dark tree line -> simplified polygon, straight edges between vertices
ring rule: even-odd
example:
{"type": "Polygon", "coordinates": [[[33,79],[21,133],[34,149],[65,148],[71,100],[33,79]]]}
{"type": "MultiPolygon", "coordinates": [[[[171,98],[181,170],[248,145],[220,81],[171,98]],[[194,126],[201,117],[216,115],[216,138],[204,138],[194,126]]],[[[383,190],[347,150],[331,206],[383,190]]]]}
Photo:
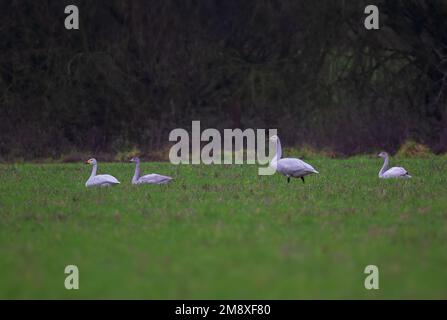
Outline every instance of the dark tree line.
{"type": "Polygon", "coordinates": [[[437,152],[447,151],[447,0],[383,0],[379,1],[335,0],[200,0],[118,1],[0,0],[0,157],[56,157],[73,150],[115,152],[135,145],[144,150],[158,149],[167,144],[169,132],[176,127],[188,128],[193,120],[201,120],[202,127],[227,128],[278,128],[280,135],[288,145],[307,145],[331,149],[344,154],[352,154],[385,148],[392,151],[409,138],[429,145],[437,152]],[[364,28],[364,9],[367,4],[376,4],[380,10],[380,30],[369,31],[364,28]],[[78,5],[80,12],[80,30],[67,31],[64,27],[64,7],[69,4],[78,5]]]}

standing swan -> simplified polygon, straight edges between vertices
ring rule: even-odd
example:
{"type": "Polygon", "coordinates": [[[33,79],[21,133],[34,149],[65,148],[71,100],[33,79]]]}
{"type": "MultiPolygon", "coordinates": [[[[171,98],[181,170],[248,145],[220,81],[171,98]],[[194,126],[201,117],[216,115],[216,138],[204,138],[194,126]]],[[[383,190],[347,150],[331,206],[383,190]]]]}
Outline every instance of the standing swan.
{"type": "Polygon", "coordinates": [[[96,175],[97,169],[97,160],[93,158],[87,160],[85,164],[89,164],[93,165],[92,171],[90,176],[86,183],[86,187],[103,186],[112,186],[120,183],[116,178],[110,175],[106,174],[100,175],[96,175]]]}
{"type": "Polygon", "coordinates": [[[282,153],[281,144],[278,136],[275,135],[270,138],[271,141],[276,142],[276,153],[274,157],[270,163],[270,167],[271,167],[283,175],[287,177],[287,182],[290,183],[290,177],[300,178],[305,183],[304,176],[314,173],[318,174],[319,172],[314,169],[311,165],[299,159],[295,158],[285,158],[281,159],[282,153]]]}
{"type": "Polygon", "coordinates": [[[140,176],[140,160],[138,157],[134,157],[129,161],[131,162],[135,162],[136,164],[135,173],[132,179],[132,184],[136,185],[141,184],[164,184],[168,183],[173,179],[170,177],[157,174],[150,174],[142,176],[140,176]]]}
{"type": "Polygon", "coordinates": [[[379,157],[384,158],[384,163],[380,171],[379,172],[379,178],[383,179],[394,178],[405,178],[403,179],[411,178],[411,176],[407,170],[402,167],[393,167],[388,169],[389,160],[389,156],[387,152],[381,151],[378,155],[379,157]]]}

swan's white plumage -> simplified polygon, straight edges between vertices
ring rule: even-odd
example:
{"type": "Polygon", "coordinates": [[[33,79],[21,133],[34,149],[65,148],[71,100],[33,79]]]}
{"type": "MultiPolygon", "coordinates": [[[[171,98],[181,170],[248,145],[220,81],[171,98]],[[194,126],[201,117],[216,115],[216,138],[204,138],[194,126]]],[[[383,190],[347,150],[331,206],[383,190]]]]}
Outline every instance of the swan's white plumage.
{"type": "Polygon", "coordinates": [[[299,159],[295,158],[284,158],[277,161],[277,168],[276,170],[286,176],[299,177],[305,176],[314,173],[318,173],[318,171],[314,169],[311,165],[299,159]]]}
{"type": "Polygon", "coordinates": [[[277,135],[271,137],[272,141],[276,142],[276,153],[270,164],[271,167],[281,174],[285,176],[289,179],[290,177],[301,178],[303,179],[306,176],[314,173],[318,174],[319,172],[316,170],[309,164],[299,159],[295,158],[281,158],[282,154],[282,150],[279,138],[277,135]]]}
{"type": "Polygon", "coordinates": [[[146,183],[151,184],[164,184],[169,182],[173,179],[172,178],[167,176],[156,174],[149,174],[147,175],[141,176],[136,182],[136,184],[142,184],[146,183]]]}
{"type": "Polygon", "coordinates": [[[411,177],[405,169],[401,167],[393,167],[389,169],[384,173],[382,174],[382,178],[411,178],[411,177]]]}
{"type": "Polygon", "coordinates": [[[384,152],[380,152],[378,156],[383,158],[384,159],[384,163],[380,171],[379,172],[379,178],[384,179],[397,178],[401,178],[406,179],[411,178],[411,176],[408,172],[407,170],[402,167],[396,167],[388,168],[389,161],[389,157],[388,153],[384,152]]]}
{"type": "Polygon", "coordinates": [[[110,175],[106,174],[102,175],[97,175],[87,180],[86,185],[87,187],[92,186],[106,186],[118,184],[120,183],[116,178],[110,175]]]}
{"type": "Polygon", "coordinates": [[[96,159],[92,158],[93,159],[90,159],[85,163],[93,165],[92,170],[90,177],[86,182],[84,186],[88,187],[102,186],[101,187],[107,186],[111,186],[116,185],[121,183],[114,177],[108,174],[96,175],[97,169],[97,163],[96,159]]]}
{"type": "Polygon", "coordinates": [[[164,184],[169,183],[172,179],[171,177],[158,174],[149,174],[142,176],[140,176],[140,159],[137,157],[131,158],[131,162],[136,162],[135,173],[132,179],[132,184],[136,185],[141,184],[164,184]]]}

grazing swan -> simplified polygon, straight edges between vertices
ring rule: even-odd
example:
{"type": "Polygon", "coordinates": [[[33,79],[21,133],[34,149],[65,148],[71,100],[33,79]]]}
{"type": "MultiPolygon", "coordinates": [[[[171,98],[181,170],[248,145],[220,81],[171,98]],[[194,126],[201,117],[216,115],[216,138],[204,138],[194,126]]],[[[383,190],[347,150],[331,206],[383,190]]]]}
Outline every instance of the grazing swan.
{"type": "Polygon", "coordinates": [[[381,151],[378,155],[379,157],[384,158],[384,163],[380,171],[379,172],[379,178],[385,179],[392,178],[411,178],[411,176],[407,170],[402,167],[393,167],[388,169],[389,160],[389,156],[387,152],[386,152],[381,151]]]}
{"type": "Polygon", "coordinates": [[[92,171],[90,176],[86,183],[86,187],[103,186],[112,186],[120,183],[116,178],[110,175],[106,174],[100,175],[96,175],[97,169],[97,160],[93,158],[86,161],[86,164],[90,164],[93,165],[92,171]]]}
{"type": "Polygon", "coordinates": [[[138,157],[134,157],[129,161],[137,163],[136,164],[136,166],[135,173],[132,179],[132,184],[138,185],[139,184],[164,184],[169,183],[172,179],[171,177],[157,174],[150,174],[142,176],[140,176],[140,160],[138,157]]]}
{"type": "Polygon", "coordinates": [[[287,182],[289,183],[291,177],[300,178],[305,183],[304,176],[314,173],[318,174],[319,172],[315,170],[312,166],[301,160],[296,158],[285,158],[281,159],[282,153],[281,144],[278,136],[275,135],[270,138],[271,141],[276,142],[276,153],[274,157],[270,163],[270,167],[271,167],[283,175],[287,177],[287,182]]]}

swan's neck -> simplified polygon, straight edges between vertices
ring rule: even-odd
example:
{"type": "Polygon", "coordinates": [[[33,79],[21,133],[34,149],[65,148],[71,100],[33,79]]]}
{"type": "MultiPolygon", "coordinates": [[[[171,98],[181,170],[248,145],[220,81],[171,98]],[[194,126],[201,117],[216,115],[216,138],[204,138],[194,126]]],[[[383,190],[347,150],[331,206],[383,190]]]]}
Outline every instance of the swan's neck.
{"type": "Polygon", "coordinates": [[[281,144],[279,138],[278,138],[276,142],[276,153],[273,159],[272,158],[272,162],[275,162],[281,159],[282,155],[282,151],[281,144]]]}
{"type": "Polygon", "coordinates": [[[140,163],[138,162],[136,162],[136,166],[134,175],[132,181],[135,182],[139,179],[140,175],[140,163]]]}
{"type": "Polygon", "coordinates": [[[281,145],[279,139],[277,139],[276,144],[276,151],[275,155],[271,161],[270,163],[270,167],[274,168],[276,171],[277,166],[277,162],[281,159],[282,153],[281,145]]]}
{"type": "Polygon", "coordinates": [[[96,176],[97,172],[97,164],[94,164],[92,167],[92,171],[90,177],[90,178],[94,178],[92,177],[96,176]]]}
{"type": "Polygon", "coordinates": [[[379,173],[379,176],[383,175],[388,169],[389,163],[389,158],[387,155],[384,160],[384,163],[379,173]]]}

